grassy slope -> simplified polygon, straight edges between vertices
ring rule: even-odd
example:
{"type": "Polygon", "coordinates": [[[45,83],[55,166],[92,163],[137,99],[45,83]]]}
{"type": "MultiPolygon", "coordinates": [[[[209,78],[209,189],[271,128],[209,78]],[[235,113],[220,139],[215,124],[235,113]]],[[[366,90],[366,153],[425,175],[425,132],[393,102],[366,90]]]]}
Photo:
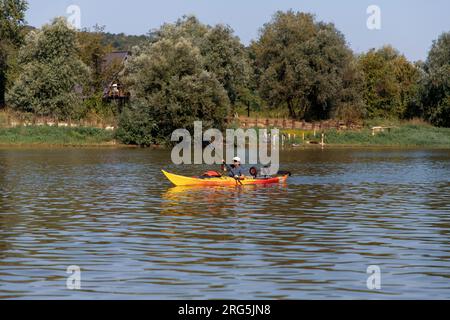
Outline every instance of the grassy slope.
{"type": "Polygon", "coordinates": [[[32,126],[28,127],[6,128],[0,128],[0,145],[69,145],[78,146],[101,145],[112,144],[114,140],[113,136],[113,132],[95,128],[71,128],[44,126],[32,126]]]}
{"type": "MultiPolygon", "coordinates": [[[[413,147],[439,147],[450,148],[450,128],[438,128],[422,123],[398,123],[396,128],[394,128],[389,132],[378,133],[372,137],[372,131],[367,127],[359,131],[345,131],[327,130],[325,133],[325,143],[329,145],[372,146],[413,147]]],[[[37,126],[10,128],[1,128],[0,124],[0,145],[10,146],[43,145],[68,146],[89,146],[110,145],[114,144],[114,132],[95,128],[73,128],[42,126],[37,126]]],[[[305,133],[305,140],[311,140],[320,141],[320,132],[313,138],[313,132],[297,130],[282,130],[283,132],[291,134],[296,134],[296,139],[292,143],[303,143],[302,137],[302,133],[305,133]]]]}
{"type": "Polygon", "coordinates": [[[401,146],[408,147],[412,146],[425,147],[450,147],[450,128],[437,128],[432,126],[418,125],[405,125],[400,127],[391,129],[391,131],[378,133],[373,137],[371,129],[364,129],[360,131],[343,131],[339,132],[335,130],[328,131],[325,135],[325,140],[326,144],[345,145],[384,146],[401,146]]]}

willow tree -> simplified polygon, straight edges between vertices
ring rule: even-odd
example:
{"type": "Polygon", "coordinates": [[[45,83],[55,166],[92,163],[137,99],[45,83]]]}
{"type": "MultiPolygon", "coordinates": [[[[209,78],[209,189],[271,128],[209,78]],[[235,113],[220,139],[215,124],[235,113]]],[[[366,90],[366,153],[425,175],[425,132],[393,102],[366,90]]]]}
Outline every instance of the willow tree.
{"type": "Polygon", "coordinates": [[[5,104],[5,93],[6,91],[8,78],[7,78],[9,66],[11,65],[10,57],[15,55],[17,49],[22,42],[23,38],[23,27],[25,23],[25,12],[28,6],[27,1],[21,0],[0,0],[0,108],[3,108],[5,104]]]}
{"type": "Polygon", "coordinates": [[[124,143],[129,144],[147,145],[170,141],[171,135],[175,129],[186,128],[193,131],[194,121],[203,121],[203,128],[222,128],[229,108],[229,100],[226,92],[215,76],[204,68],[204,62],[200,51],[190,40],[183,38],[177,39],[165,39],[159,40],[135,52],[127,64],[125,72],[127,87],[131,89],[132,100],[121,116],[117,137],[124,143]]]}
{"type": "Polygon", "coordinates": [[[15,82],[12,88],[8,93],[8,100],[12,107],[20,111],[31,112],[44,116],[51,116],[61,119],[76,118],[81,116],[81,93],[83,85],[89,77],[89,69],[80,59],[77,52],[76,31],[70,28],[64,18],[57,18],[51,24],[43,26],[41,30],[31,31],[25,39],[25,44],[20,50],[18,59],[21,66],[21,72],[19,77],[15,82]]]}
{"type": "MultiPolygon", "coordinates": [[[[353,60],[353,54],[347,45],[343,35],[331,24],[316,21],[313,15],[299,12],[289,11],[285,12],[277,12],[271,21],[263,26],[258,40],[252,44],[252,50],[255,58],[260,92],[271,108],[287,108],[291,117],[312,120],[329,118],[334,110],[339,107],[344,108],[343,103],[352,108],[361,109],[360,98],[353,106],[351,101],[347,101],[349,96],[343,97],[342,92],[346,85],[351,88],[355,81],[345,82],[344,76],[355,69],[350,66],[353,60]]],[[[353,90],[352,96],[359,96],[358,90],[353,90]]],[[[356,78],[352,76],[347,79],[356,78]]]]}

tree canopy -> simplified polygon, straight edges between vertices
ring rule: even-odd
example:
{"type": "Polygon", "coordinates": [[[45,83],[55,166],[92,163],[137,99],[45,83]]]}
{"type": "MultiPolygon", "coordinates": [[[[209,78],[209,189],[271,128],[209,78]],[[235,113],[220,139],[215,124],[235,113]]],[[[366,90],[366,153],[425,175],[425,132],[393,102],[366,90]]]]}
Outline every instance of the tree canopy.
{"type": "Polygon", "coordinates": [[[413,108],[413,104],[418,103],[418,84],[420,77],[419,69],[411,63],[402,55],[396,50],[389,45],[377,50],[373,49],[366,53],[361,55],[358,60],[359,66],[364,75],[364,82],[365,86],[364,93],[364,99],[366,104],[369,117],[398,118],[403,118],[407,110],[413,108]]]}
{"type": "Polygon", "coordinates": [[[248,53],[238,38],[234,35],[234,31],[228,26],[220,24],[214,26],[210,26],[203,24],[194,16],[186,16],[172,24],[164,24],[159,30],[153,30],[150,34],[150,39],[153,42],[163,39],[187,39],[193,43],[200,51],[201,56],[203,57],[202,62],[206,70],[214,74],[217,79],[222,85],[227,92],[230,101],[234,106],[244,94],[252,75],[252,70],[248,53]]]}
{"type": "Polygon", "coordinates": [[[92,72],[91,74],[90,85],[95,92],[102,92],[109,72],[104,67],[104,59],[107,54],[113,51],[113,48],[109,45],[104,46],[103,42],[104,36],[103,34],[104,28],[97,25],[91,30],[82,30],[81,32],[77,32],[78,53],[83,63],[90,67],[92,72]]]}
{"type": "Polygon", "coordinates": [[[80,115],[80,96],[83,86],[89,78],[89,69],[79,58],[77,49],[76,32],[68,26],[65,18],[57,18],[51,24],[43,26],[41,30],[31,31],[26,37],[24,46],[20,49],[18,58],[21,66],[21,74],[15,82],[8,95],[9,104],[17,110],[32,112],[39,115],[52,116],[61,119],[75,118],[80,115]]]}
{"type": "MultiPolygon", "coordinates": [[[[314,15],[298,12],[290,11],[286,12],[277,12],[271,21],[262,28],[260,38],[251,46],[255,57],[260,93],[272,108],[283,106],[288,108],[290,116],[294,118],[315,120],[328,118],[334,109],[338,108],[346,98],[342,94],[344,86],[344,75],[352,70],[350,66],[353,56],[345,41],[344,36],[331,24],[315,21],[314,15]]],[[[346,84],[352,85],[352,82],[346,84]]]]}
{"type": "Polygon", "coordinates": [[[200,23],[197,18],[187,15],[173,24],[166,24],[149,34],[149,45],[144,45],[136,50],[126,69],[127,85],[131,88],[132,98],[131,105],[122,116],[119,136],[128,143],[148,144],[152,141],[167,140],[175,129],[182,128],[193,129],[194,121],[201,120],[205,128],[209,127],[222,128],[232,106],[249,99],[248,87],[252,76],[252,69],[248,53],[229,26],[222,25],[210,26],[200,23]]]}
{"type": "Polygon", "coordinates": [[[427,60],[424,66],[426,76],[423,93],[423,102],[425,110],[425,116],[433,123],[439,126],[443,126],[450,127],[450,32],[445,32],[435,41],[434,41],[427,60]]]}
{"type": "Polygon", "coordinates": [[[130,144],[148,145],[154,143],[168,141],[174,129],[185,128],[193,130],[194,121],[201,120],[204,127],[222,128],[229,108],[229,101],[226,92],[213,73],[208,72],[204,67],[203,58],[198,48],[188,39],[182,37],[177,39],[170,38],[157,41],[137,52],[129,62],[126,69],[127,83],[132,90],[132,99],[130,107],[125,110],[121,118],[118,136],[123,142],[130,144]]]}
{"type": "Polygon", "coordinates": [[[0,0],[0,109],[7,101],[15,110],[63,119],[81,119],[94,115],[119,121],[118,137],[124,142],[145,145],[169,140],[172,131],[179,128],[192,129],[193,121],[202,120],[205,127],[224,128],[227,116],[248,106],[255,109],[288,115],[292,118],[309,121],[336,119],[351,123],[373,118],[385,118],[400,119],[418,117],[439,126],[450,126],[450,32],[443,33],[433,44],[426,61],[413,63],[390,45],[355,55],[349,47],[344,36],[333,24],[319,21],[311,14],[291,11],[278,12],[262,27],[258,38],[247,47],[243,45],[230,26],[222,24],[212,26],[202,23],[195,16],[185,16],[173,23],[167,23],[145,35],[135,36],[105,33],[105,28],[97,26],[92,30],[73,30],[62,17],[38,29],[25,25],[26,0],[0,0]],[[113,80],[124,90],[131,93],[130,102],[123,109],[103,97],[104,88],[113,80]],[[123,66],[123,60],[111,62],[107,54],[115,50],[132,50],[132,55],[123,66]]]}

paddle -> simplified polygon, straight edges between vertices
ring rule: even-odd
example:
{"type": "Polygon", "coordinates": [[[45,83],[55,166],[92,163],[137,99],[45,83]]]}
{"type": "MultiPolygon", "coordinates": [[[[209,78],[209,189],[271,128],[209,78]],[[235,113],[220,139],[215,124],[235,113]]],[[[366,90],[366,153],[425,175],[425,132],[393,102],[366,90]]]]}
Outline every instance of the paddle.
{"type": "Polygon", "coordinates": [[[237,183],[241,184],[239,185],[243,185],[243,184],[239,177],[237,179],[236,176],[232,168],[227,164],[226,163],[224,160],[223,163],[233,176],[237,183]]]}

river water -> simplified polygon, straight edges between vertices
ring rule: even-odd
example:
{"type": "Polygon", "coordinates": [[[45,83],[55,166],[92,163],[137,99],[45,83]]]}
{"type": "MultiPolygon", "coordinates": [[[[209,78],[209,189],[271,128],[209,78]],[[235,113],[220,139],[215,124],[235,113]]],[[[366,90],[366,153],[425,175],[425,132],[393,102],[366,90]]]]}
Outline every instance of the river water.
{"type": "Polygon", "coordinates": [[[39,299],[277,299],[415,299],[450,298],[450,150],[326,149],[286,151],[280,156],[284,168],[295,175],[284,185],[213,188],[173,188],[160,173],[163,168],[176,173],[194,175],[204,168],[169,166],[170,156],[168,151],[136,149],[0,149],[0,298],[39,299]],[[78,266],[81,271],[81,290],[71,290],[66,287],[68,266],[78,266]],[[381,288],[366,285],[369,279],[380,279],[381,288]],[[376,266],[382,273],[368,274],[368,266],[376,266]]]}

